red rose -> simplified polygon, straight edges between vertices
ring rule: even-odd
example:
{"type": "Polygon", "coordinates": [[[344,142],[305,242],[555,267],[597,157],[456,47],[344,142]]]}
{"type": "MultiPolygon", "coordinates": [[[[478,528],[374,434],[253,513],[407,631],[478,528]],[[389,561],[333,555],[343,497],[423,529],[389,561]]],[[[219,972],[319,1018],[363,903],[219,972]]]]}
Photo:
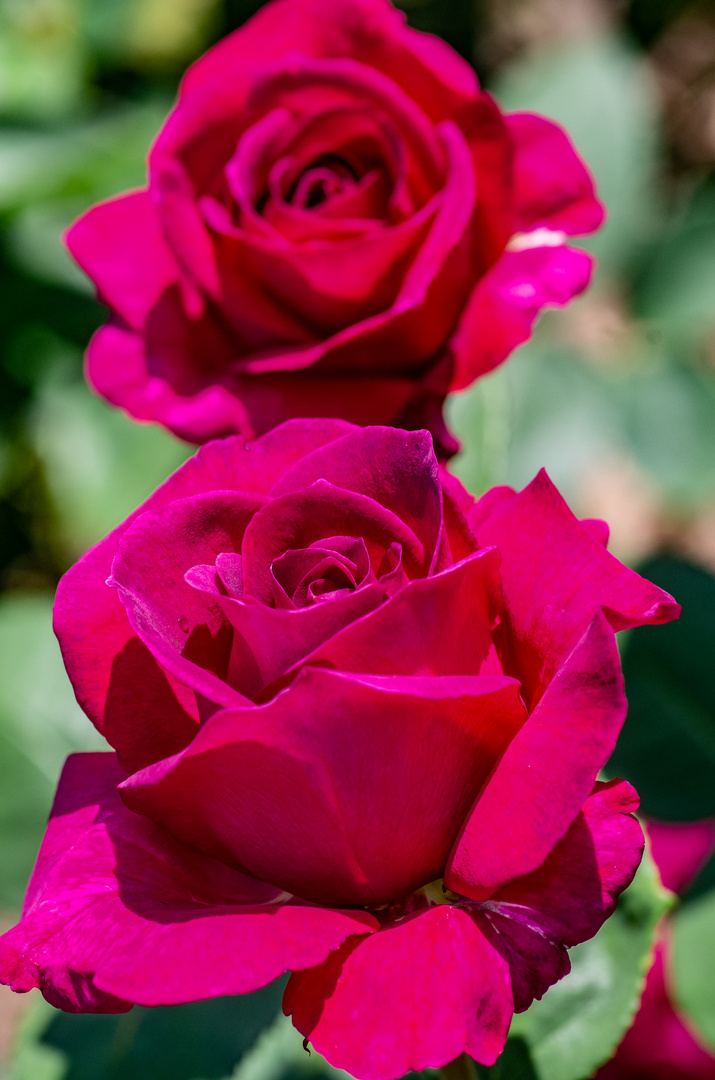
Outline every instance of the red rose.
{"type": "Polygon", "coordinates": [[[284,1005],[297,1027],[331,1062],[366,1080],[385,1080],[452,1060],[464,1051],[490,1065],[501,1051],[513,1011],[524,1009],[570,968],[566,948],[594,934],[633,875],[643,846],[633,789],[623,781],[595,782],[622,724],[626,706],[613,630],[673,618],[679,610],[669,596],[617,562],[602,546],[602,523],[579,524],[543,473],[522,494],[498,487],[477,502],[439,468],[427,433],[352,426],[339,421],[292,421],[248,446],[238,437],[208,444],[127,521],[68,572],[57,594],[56,627],[79,701],[119,754],[74,756],[66,768],[20,924],[0,942],[0,977],[20,991],[38,985],[49,1000],[66,1010],[115,1011],[252,990],[291,969],[284,1005]]]}
{"type": "Polygon", "coordinates": [[[112,312],[109,323],[95,335],[88,353],[88,377],[99,393],[140,420],[155,420],[192,442],[234,432],[253,438],[292,416],[340,416],[353,422],[429,428],[447,451],[455,447],[440,418],[443,397],[497,365],[529,335],[535,317],[546,304],[564,304],[587,285],[592,264],[587,254],[565,246],[565,236],[592,232],[604,216],[589,175],[562,129],[532,113],[504,116],[465,62],[439,39],[410,30],[388,0],[276,0],[200,59],[183,80],[178,100],[149,155],[149,187],[94,207],[71,228],[66,242],[112,312]]]}

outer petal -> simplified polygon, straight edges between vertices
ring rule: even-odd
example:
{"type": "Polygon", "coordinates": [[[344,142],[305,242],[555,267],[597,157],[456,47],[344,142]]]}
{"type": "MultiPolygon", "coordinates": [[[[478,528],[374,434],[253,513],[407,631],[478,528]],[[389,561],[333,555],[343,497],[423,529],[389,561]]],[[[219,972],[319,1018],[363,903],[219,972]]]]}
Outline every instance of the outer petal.
{"type": "Polygon", "coordinates": [[[536,318],[546,306],[563,306],[585,289],[589,282],[592,270],[592,258],[582,251],[560,245],[533,247],[522,250],[507,250],[477,284],[449,343],[455,364],[451,387],[453,391],[465,388],[477,377],[495,368],[518,346],[529,338],[536,318]]]}
{"type": "Polygon", "coordinates": [[[484,924],[456,908],[441,905],[410,917],[369,938],[347,944],[316,969],[292,976],[284,995],[284,1011],[293,1015],[293,1024],[331,1064],[362,1080],[391,1080],[410,1071],[441,1067],[465,1052],[483,1064],[492,1065],[503,1048],[512,1012],[508,967],[484,931],[484,924]]]}
{"type": "Polygon", "coordinates": [[[477,900],[486,899],[507,882],[535,870],[569,828],[593,786],[597,774],[611,752],[625,717],[626,703],[614,633],[599,612],[525,724],[510,743],[480,795],[466,821],[448,862],[445,883],[454,891],[477,900]]]}
{"type": "Polygon", "coordinates": [[[565,949],[592,937],[612,912],[619,895],[630,883],[641,860],[644,844],[642,829],[632,813],[638,808],[638,797],[628,782],[616,780],[606,784],[598,783],[564,837],[534,872],[508,883],[483,905],[483,910],[499,934],[499,941],[510,964],[516,1011],[523,1011],[569,968],[565,949]]]}
{"type": "Polygon", "coordinates": [[[604,209],[596,197],[594,181],[564,130],[552,121],[532,113],[514,113],[505,118],[515,147],[514,170],[514,197],[516,205],[515,232],[526,232],[539,228],[546,228],[572,235],[594,232],[604,221],[604,209]]]}
{"type": "Polygon", "coordinates": [[[244,698],[226,683],[233,634],[225,615],[215,599],[191,587],[184,579],[186,572],[199,563],[213,563],[220,553],[240,553],[244,532],[256,512],[268,501],[266,496],[254,493],[215,491],[180,499],[142,514],[133,522],[119,542],[109,581],[118,591],[130,624],[138,636],[165,670],[217,705],[226,707],[245,703],[244,698]]]}
{"type": "Polygon", "coordinates": [[[64,576],[58,588],[53,620],[67,669],[80,705],[114,747],[129,770],[177,752],[191,740],[199,720],[194,695],[161,668],[131,628],[117,593],[106,585],[118,544],[130,524],[142,513],[180,498],[213,490],[239,489],[265,494],[292,463],[316,447],[351,430],[349,425],[337,420],[295,420],[250,445],[236,437],[204,447],[160,487],[137,511],[79,560],[64,576]]]}
{"type": "Polygon", "coordinates": [[[365,912],[341,912],[281,903],[275,890],[185,847],[148,821],[127,811],[114,790],[122,775],[112,754],[72,755],[64,769],[48,829],[30,884],[22,922],[0,940],[0,979],[21,992],[38,985],[49,1002],[68,1011],[124,1011],[133,1002],[149,1005],[171,1004],[257,989],[287,970],[318,964],[349,935],[370,933],[377,923],[365,912]]]}
{"type": "Polygon", "coordinates": [[[175,260],[163,237],[154,206],[148,191],[139,191],[126,194],[93,207],[73,224],[65,235],[65,242],[71,254],[96,285],[100,300],[107,304],[135,329],[141,329],[149,312],[164,290],[177,281],[178,269],[175,260]]]}
{"type": "Polygon", "coordinates": [[[396,900],[440,875],[456,833],[484,778],[523,719],[516,682],[502,678],[442,678],[353,676],[306,668],[292,685],[265,706],[217,712],[205,723],[191,746],[183,753],[134,775],[121,787],[126,805],[153,818],[185,841],[281,887],[322,904],[379,905],[396,900]]]}
{"type": "Polygon", "coordinates": [[[647,823],[647,831],[654,860],[658,867],[663,885],[674,892],[681,893],[686,890],[715,850],[715,819],[708,818],[693,822],[666,822],[650,819],[647,823]]]}
{"type": "MultiPolygon", "coordinates": [[[[622,565],[578,522],[543,470],[521,493],[511,499],[505,491],[489,508],[491,512],[476,529],[480,544],[497,546],[502,556],[502,585],[507,618],[500,630],[502,659],[508,671],[518,672],[528,704],[537,700],[587,627],[597,609],[602,608],[615,631],[643,624],[667,622],[679,616],[680,608],[670,595],[622,565]]],[[[482,508],[481,503],[475,509],[478,514],[482,508]]]]}

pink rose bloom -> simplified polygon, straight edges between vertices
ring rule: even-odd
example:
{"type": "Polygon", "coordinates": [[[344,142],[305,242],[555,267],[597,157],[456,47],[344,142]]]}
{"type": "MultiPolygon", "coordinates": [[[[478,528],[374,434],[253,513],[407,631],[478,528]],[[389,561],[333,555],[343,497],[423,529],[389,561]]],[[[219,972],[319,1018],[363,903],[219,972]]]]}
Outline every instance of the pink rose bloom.
{"type": "Polygon", "coordinates": [[[591,257],[564,244],[567,236],[593,232],[604,218],[589,174],[561,127],[528,112],[505,116],[490,96],[479,89],[473,69],[441,40],[409,29],[388,0],[276,0],[191,66],[177,100],[149,155],[148,186],[92,208],[68,231],[67,245],[110,309],[110,321],[94,336],[87,355],[88,378],[97,391],[138,419],[155,421],[195,443],[236,432],[250,439],[295,416],[338,416],[356,423],[430,428],[446,452],[455,446],[440,417],[444,396],[498,365],[526,338],[543,306],[564,304],[585,287],[591,272],[591,257]]]}
{"type": "MultiPolygon", "coordinates": [[[[661,924],[653,962],[648,974],[639,1010],[614,1058],[597,1073],[597,1080],[715,1080],[715,1058],[698,1038],[691,1022],[678,1012],[669,989],[669,970],[672,947],[670,920],[666,918],[661,924]]],[[[663,884],[674,892],[683,892],[693,880],[715,848],[715,820],[706,819],[690,823],[677,823],[649,821],[647,827],[654,859],[659,868],[663,884]]]]}
{"type": "Polygon", "coordinates": [[[0,943],[0,975],[18,991],[35,987],[64,1010],[114,1011],[251,991],[292,970],[283,1005],[296,1026],[330,1062],[365,1080],[388,1080],[468,1054],[488,1065],[501,1053],[513,1011],[522,1010],[569,970],[567,948],[595,934],[636,869],[643,847],[634,791],[625,781],[595,782],[621,728],[626,706],[614,631],[676,617],[674,600],[607,554],[602,523],[578,523],[543,472],[521,493],[498,487],[477,501],[438,466],[429,433],[295,419],[250,444],[237,437],[207,444],[133,515],[69,571],[57,591],[56,628],[78,700],[118,753],[74,755],[65,769],[20,923],[0,943]]]}

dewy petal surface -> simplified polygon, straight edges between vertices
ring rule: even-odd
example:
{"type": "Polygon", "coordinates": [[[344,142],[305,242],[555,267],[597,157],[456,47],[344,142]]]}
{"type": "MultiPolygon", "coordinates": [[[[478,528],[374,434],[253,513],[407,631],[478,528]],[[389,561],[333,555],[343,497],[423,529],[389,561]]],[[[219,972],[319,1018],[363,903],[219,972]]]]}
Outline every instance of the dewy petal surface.
{"type": "Polygon", "coordinates": [[[317,964],[350,935],[371,933],[376,921],[364,912],[338,912],[298,904],[276,904],[278,892],[180,844],[149,821],[125,809],[115,790],[124,776],[113,754],[73,754],[64,769],[48,829],[29,888],[22,921],[0,940],[0,979],[21,991],[38,985],[49,1002],[68,1011],[124,1011],[133,1002],[149,1005],[172,1004],[225,994],[247,992],[269,983],[283,971],[317,964]]]}
{"type": "Polygon", "coordinates": [[[439,875],[463,818],[491,767],[524,718],[516,681],[503,678],[448,678],[359,676],[306,668],[289,688],[261,708],[224,710],[211,716],[187,751],[132,776],[121,787],[127,806],[150,817],[187,842],[293,893],[323,904],[356,906],[389,903],[439,875]]]}
{"type": "Polygon", "coordinates": [[[293,975],[284,994],[284,1012],[292,1013],[294,1025],[329,1062],[361,1080],[391,1080],[410,1071],[443,1066],[465,1052],[481,1063],[493,1064],[503,1047],[512,1013],[510,982],[507,964],[484,932],[485,923],[447,905],[426,910],[361,941],[351,941],[312,971],[293,975]]]}

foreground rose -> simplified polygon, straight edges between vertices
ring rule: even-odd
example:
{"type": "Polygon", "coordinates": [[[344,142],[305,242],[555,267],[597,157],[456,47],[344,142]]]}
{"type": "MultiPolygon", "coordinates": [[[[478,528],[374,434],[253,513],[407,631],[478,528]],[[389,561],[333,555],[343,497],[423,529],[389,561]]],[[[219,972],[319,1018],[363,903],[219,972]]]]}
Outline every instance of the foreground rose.
{"type": "Polygon", "coordinates": [[[452,445],[440,419],[446,389],[461,388],[499,363],[529,335],[534,318],[545,305],[563,305],[586,286],[592,268],[588,255],[565,246],[566,236],[592,232],[604,216],[589,175],[562,129],[535,114],[503,116],[491,97],[479,90],[473,70],[441,40],[410,30],[388,0],[277,0],[200,59],[185,76],[177,104],[150,152],[148,189],[122,196],[88,211],[67,234],[69,248],[111,310],[110,322],[93,338],[88,355],[88,377],[98,392],[139,419],[158,421],[185,439],[198,442],[234,431],[251,438],[294,416],[340,416],[354,422],[430,428],[447,451],[452,445]]]}
{"type": "MultiPolygon", "coordinates": [[[[688,1020],[682,1016],[673,1002],[673,996],[669,986],[672,955],[671,918],[666,918],[661,923],[652,966],[648,974],[639,1010],[614,1058],[597,1072],[595,1080],[715,1080],[715,1059],[688,1020]]],[[[652,853],[666,887],[677,893],[685,892],[715,848],[715,820],[705,819],[691,823],[649,822],[647,827],[652,853]]]]}
{"type": "Polygon", "coordinates": [[[0,944],[1,977],[20,991],[38,985],[49,1000],[65,1009],[110,1011],[251,990],[292,969],[284,1004],[298,1028],[331,1062],[364,1079],[388,1080],[468,1053],[485,1064],[497,1059],[514,1009],[522,1010],[570,967],[566,948],[596,933],[635,871],[643,848],[634,792],[626,782],[596,783],[626,711],[614,630],[673,618],[679,609],[669,596],[621,565],[604,550],[602,523],[579,524],[543,473],[520,494],[501,487],[476,502],[437,465],[429,434],[317,421],[291,421],[248,446],[238,437],[206,445],[132,517],[70,570],[57,593],[56,627],[79,700],[118,753],[74,756],[66,766],[21,923],[0,944]]]}

